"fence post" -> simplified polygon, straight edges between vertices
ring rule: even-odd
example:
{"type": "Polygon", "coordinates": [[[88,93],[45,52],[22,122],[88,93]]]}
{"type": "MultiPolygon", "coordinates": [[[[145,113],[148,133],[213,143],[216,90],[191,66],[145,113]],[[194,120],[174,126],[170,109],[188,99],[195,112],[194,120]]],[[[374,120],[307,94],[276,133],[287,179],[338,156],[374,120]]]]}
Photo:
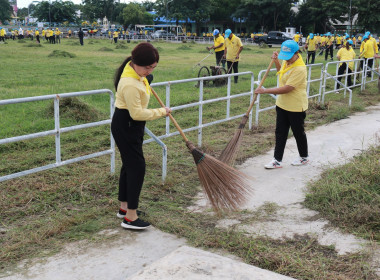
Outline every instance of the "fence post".
{"type": "Polygon", "coordinates": [[[54,99],[54,110],[55,126],[55,130],[56,132],[55,137],[56,155],[56,163],[61,163],[61,153],[60,134],[60,121],[59,106],[59,102],[60,98],[59,95],[56,95],[54,99]]]}

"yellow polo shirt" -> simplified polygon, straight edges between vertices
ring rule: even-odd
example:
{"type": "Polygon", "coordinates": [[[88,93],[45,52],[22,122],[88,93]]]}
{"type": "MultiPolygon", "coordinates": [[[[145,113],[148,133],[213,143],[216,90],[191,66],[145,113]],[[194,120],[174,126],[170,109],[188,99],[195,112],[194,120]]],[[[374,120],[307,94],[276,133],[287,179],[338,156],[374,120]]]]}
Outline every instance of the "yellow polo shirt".
{"type": "Polygon", "coordinates": [[[315,51],[316,49],[317,41],[315,37],[312,39],[308,38],[306,42],[307,46],[308,44],[308,49],[306,50],[311,51],[315,51]]]}
{"type": "Polygon", "coordinates": [[[135,73],[135,77],[125,77],[120,79],[117,89],[116,96],[115,107],[121,109],[125,109],[129,110],[130,115],[133,120],[140,121],[154,120],[166,115],[166,108],[152,109],[147,109],[150,97],[150,93],[147,93],[147,88],[144,82],[144,78],[139,76],[130,65],[130,62],[126,66],[130,72],[131,71],[135,73]]]}
{"type": "Polygon", "coordinates": [[[375,53],[375,50],[373,46],[373,43],[369,38],[366,43],[365,41],[364,48],[364,49],[361,55],[362,56],[366,58],[373,58],[375,53]]]}
{"type": "Polygon", "coordinates": [[[215,49],[215,52],[224,51],[225,49],[225,41],[223,37],[223,36],[220,35],[216,38],[214,38],[214,46],[217,46],[221,44],[222,43],[224,44],[220,47],[215,49]]]}
{"type": "MultiPolygon", "coordinates": [[[[279,82],[280,87],[287,85],[294,87],[294,90],[285,94],[279,94],[276,101],[276,105],[281,108],[288,111],[295,112],[302,112],[308,110],[308,101],[306,89],[307,85],[307,73],[306,66],[297,66],[284,73],[282,77],[279,82]]],[[[284,60],[283,64],[287,62],[284,60]]],[[[298,58],[302,60],[302,57],[298,58]]]]}
{"type": "MultiPolygon", "coordinates": [[[[337,56],[339,57],[341,61],[347,60],[351,60],[355,59],[356,55],[355,51],[354,51],[351,46],[348,51],[345,46],[338,50],[337,56]]],[[[354,67],[354,62],[349,62],[349,67],[352,71],[354,67]]],[[[341,62],[339,66],[343,65],[342,64],[341,62]]]]}
{"type": "Polygon", "coordinates": [[[241,47],[243,46],[241,42],[240,38],[239,38],[233,34],[231,39],[227,38],[225,41],[225,47],[227,50],[226,60],[229,61],[238,61],[241,59],[236,59],[236,57],[240,48],[241,47]]]}

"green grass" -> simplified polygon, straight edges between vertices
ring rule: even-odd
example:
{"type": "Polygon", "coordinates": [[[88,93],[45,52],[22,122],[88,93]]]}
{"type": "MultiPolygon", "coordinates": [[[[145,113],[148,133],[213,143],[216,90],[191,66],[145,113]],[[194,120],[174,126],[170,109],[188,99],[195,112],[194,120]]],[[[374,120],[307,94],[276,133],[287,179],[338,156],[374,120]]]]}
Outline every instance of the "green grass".
{"type": "MultiPolygon", "coordinates": [[[[221,249],[241,257],[248,263],[300,279],[374,279],[373,272],[368,264],[369,256],[364,253],[338,256],[332,248],[319,245],[314,239],[304,236],[294,240],[277,241],[269,239],[249,237],[233,228],[228,230],[214,227],[219,219],[215,216],[188,212],[187,207],[192,205],[200,188],[193,159],[179,136],[163,139],[168,148],[168,177],[165,183],[161,183],[161,148],[154,143],[143,146],[148,168],[141,199],[141,208],[147,213],[144,218],[160,229],[186,238],[191,245],[208,248],[221,249]]],[[[109,156],[79,163],[1,183],[0,188],[0,227],[5,228],[5,233],[0,235],[0,273],[25,258],[42,256],[56,252],[67,242],[84,239],[96,242],[100,237],[94,233],[106,228],[115,228],[120,226],[114,218],[118,205],[117,196],[118,170],[115,175],[109,175],[109,156]]],[[[42,47],[23,47],[27,44],[10,41],[1,47],[3,65],[7,65],[7,71],[0,71],[0,99],[17,98],[106,88],[112,89],[114,71],[129,54],[136,44],[132,42],[114,45],[107,40],[85,40],[85,45],[81,47],[76,39],[65,39],[59,46],[42,43],[42,47]],[[53,53],[67,53],[72,55],[48,56],[53,53]]],[[[0,139],[55,128],[52,116],[52,100],[0,107],[0,139]]],[[[154,73],[154,82],[192,78],[197,76],[200,67],[192,67],[206,56],[205,45],[152,42],[160,51],[160,61],[154,73]]],[[[54,137],[41,138],[0,146],[0,176],[55,162],[54,137]]],[[[376,84],[371,84],[364,93],[354,89],[352,108],[347,107],[348,99],[336,94],[328,95],[324,104],[319,104],[314,100],[310,100],[306,128],[310,130],[322,124],[342,118],[380,102],[376,84]]],[[[100,95],[61,100],[61,127],[69,126],[109,118],[109,96],[100,95]]],[[[62,160],[109,148],[109,127],[105,126],[61,134],[62,160]]],[[[275,111],[261,113],[259,127],[246,131],[238,157],[239,162],[272,149],[274,144],[275,111]]],[[[203,150],[212,155],[219,155],[235,130],[240,119],[203,129],[203,150]]],[[[267,68],[273,48],[263,49],[250,45],[248,49],[243,51],[239,71],[253,71],[256,78],[259,71],[267,68]]],[[[171,85],[171,106],[198,101],[198,89],[192,84],[171,85]]],[[[240,219],[243,224],[255,219],[267,219],[276,209],[276,205],[267,205],[258,213],[231,213],[231,217],[240,219]]],[[[198,120],[198,110],[188,109],[174,112],[174,116],[183,128],[194,126],[198,120]]],[[[220,115],[225,114],[226,101],[214,104],[204,105],[204,122],[216,120],[220,115]]],[[[241,114],[248,108],[249,98],[236,98],[231,103],[231,114],[241,114]]],[[[205,87],[204,100],[226,95],[226,87],[205,87]]],[[[250,82],[248,78],[240,77],[238,85],[232,85],[231,95],[250,90],[250,82]]],[[[148,128],[158,135],[164,133],[165,119],[147,123],[148,128]]],[[[274,100],[268,96],[261,96],[261,106],[274,105],[274,100]]],[[[264,85],[268,87],[276,85],[275,73],[271,73],[264,85]]],[[[201,63],[207,66],[214,65],[215,57],[211,56],[201,63]]],[[[155,89],[165,102],[165,88],[159,87],[155,89]]],[[[186,134],[196,144],[197,131],[186,134]]],[[[152,98],[150,108],[158,107],[158,103],[152,98]]],[[[120,169],[120,160],[118,156],[116,170],[120,169]]],[[[314,84],[311,91],[317,92],[318,86],[314,84]]],[[[314,70],[313,76],[319,77],[320,73],[314,70]]],[[[322,57],[317,57],[317,62],[322,62],[322,57]]]]}
{"type": "Polygon", "coordinates": [[[320,180],[311,184],[305,202],[305,206],[311,209],[317,210],[335,225],[340,227],[346,231],[357,235],[364,238],[380,241],[380,166],[379,162],[380,156],[380,145],[372,148],[368,151],[357,156],[349,163],[340,167],[326,170],[321,176],[320,180]]]}

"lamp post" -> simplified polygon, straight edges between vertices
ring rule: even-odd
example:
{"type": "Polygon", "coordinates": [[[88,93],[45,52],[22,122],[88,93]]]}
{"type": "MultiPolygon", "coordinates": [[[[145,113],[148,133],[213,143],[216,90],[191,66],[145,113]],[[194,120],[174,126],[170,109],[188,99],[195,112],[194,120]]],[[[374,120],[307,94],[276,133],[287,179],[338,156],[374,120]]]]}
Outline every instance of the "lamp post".
{"type": "MultiPolygon", "coordinates": [[[[166,23],[168,26],[168,4],[172,2],[173,1],[175,0],[167,0],[165,1],[166,11],[166,23]]],[[[169,32],[169,30],[166,31],[169,32]]],[[[168,30],[168,27],[167,28],[168,30]]]]}
{"type": "Polygon", "coordinates": [[[350,0],[349,3],[350,3],[349,6],[349,30],[350,28],[349,33],[351,38],[352,33],[351,35],[352,28],[351,15],[352,5],[351,1],[352,3],[352,1],[350,0]]]}

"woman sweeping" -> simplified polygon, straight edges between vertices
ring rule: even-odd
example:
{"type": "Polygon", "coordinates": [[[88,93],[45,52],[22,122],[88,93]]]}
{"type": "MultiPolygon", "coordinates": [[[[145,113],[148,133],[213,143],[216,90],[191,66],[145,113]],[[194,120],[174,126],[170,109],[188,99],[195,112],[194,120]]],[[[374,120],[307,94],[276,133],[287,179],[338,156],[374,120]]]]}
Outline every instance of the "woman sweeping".
{"type": "Polygon", "coordinates": [[[282,43],[280,53],[274,52],[272,58],[275,62],[279,77],[280,87],[268,89],[258,88],[255,91],[256,94],[262,94],[269,93],[279,95],[276,101],[276,141],[274,153],[274,159],[269,163],[265,165],[265,168],[272,169],[283,167],[282,160],[290,127],[291,128],[297,143],[297,145],[300,158],[292,162],[292,165],[298,166],[307,164],[309,162],[308,153],[308,148],[307,139],[304,128],[304,121],[308,107],[308,100],[306,91],[307,81],[307,72],[306,67],[299,52],[299,46],[294,40],[288,40],[282,43]],[[279,59],[284,60],[281,66],[279,59]]]}
{"type": "MultiPolygon", "coordinates": [[[[355,59],[356,54],[354,50],[352,48],[353,44],[353,40],[346,40],[346,45],[339,50],[337,54],[337,57],[339,61],[344,61],[351,60],[355,59]]],[[[347,70],[349,74],[353,72],[352,71],[354,67],[354,63],[353,61],[348,63],[348,67],[347,68],[346,62],[341,63],[339,68],[338,71],[338,80],[341,81],[342,77],[343,74],[346,73],[346,69],[349,69],[347,70]]],[[[351,75],[347,75],[347,83],[348,87],[351,87],[352,85],[351,75]]],[[[340,87],[340,84],[338,82],[336,87],[337,91],[340,87]]]]}
{"type": "Polygon", "coordinates": [[[132,50],[132,55],[127,58],[116,71],[114,83],[116,91],[115,113],[114,113],[111,125],[112,134],[119,149],[122,161],[119,183],[119,193],[118,198],[121,203],[119,212],[116,214],[120,218],[124,218],[121,227],[129,229],[146,229],[150,224],[138,218],[137,210],[141,191],[145,174],[145,161],[142,148],[144,131],[145,124],[147,120],[154,120],[166,116],[171,112],[170,108],[147,109],[151,93],[150,85],[146,77],[152,73],[159,61],[159,54],[156,48],[149,43],[141,43],[132,50]]]}

